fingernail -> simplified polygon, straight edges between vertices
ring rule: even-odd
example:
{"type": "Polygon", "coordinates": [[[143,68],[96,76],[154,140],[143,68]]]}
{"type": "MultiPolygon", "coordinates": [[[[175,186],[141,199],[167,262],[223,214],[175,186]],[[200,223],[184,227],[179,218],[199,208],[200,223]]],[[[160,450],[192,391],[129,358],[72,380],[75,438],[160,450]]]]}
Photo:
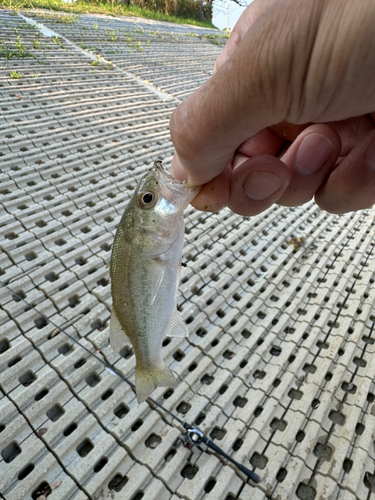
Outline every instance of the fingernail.
{"type": "Polygon", "coordinates": [[[333,143],[326,137],[320,134],[314,133],[304,138],[298,149],[295,159],[295,169],[301,174],[307,176],[316,172],[325,165],[332,155],[334,151],[333,143]]]}
{"type": "Polygon", "coordinates": [[[373,141],[367,149],[364,157],[368,167],[372,170],[375,170],[375,141],[373,141]]]}
{"type": "Polygon", "coordinates": [[[256,201],[264,200],[268,198],[274,194],[282,185],[282,181],[279,177],[274,174],[267,172],[251,172],[245,179],[243,183],[243,189],[246,196],[250,199],[256,201]]]}

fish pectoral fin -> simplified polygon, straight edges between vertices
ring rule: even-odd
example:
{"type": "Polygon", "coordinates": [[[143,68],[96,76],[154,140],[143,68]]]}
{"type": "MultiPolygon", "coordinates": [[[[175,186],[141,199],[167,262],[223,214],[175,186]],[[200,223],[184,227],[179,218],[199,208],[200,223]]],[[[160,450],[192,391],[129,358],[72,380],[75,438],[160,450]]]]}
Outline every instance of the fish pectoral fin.
{"type": "Polygon", "coordinates": [[[189,335],[187,327],[181,315],[177,309],[176,310],[167,331],[166,335],[170,337],[188,337],[189,335]]]}
{"type": "Polygon", "coordinates": [[[114,351],[119,352],[122,347],[127,344],[131,343],[130,340],[122,328],[120,323],[117,317],[114,307],[112,307],[112,315],[111,315],[109,332],[110,342],[111,346],[114,351]]]}

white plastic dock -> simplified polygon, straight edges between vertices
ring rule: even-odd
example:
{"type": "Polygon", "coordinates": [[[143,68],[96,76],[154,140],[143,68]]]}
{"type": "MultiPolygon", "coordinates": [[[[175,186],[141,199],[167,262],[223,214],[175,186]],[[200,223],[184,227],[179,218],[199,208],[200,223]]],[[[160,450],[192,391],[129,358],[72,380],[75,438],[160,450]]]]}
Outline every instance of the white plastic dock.
{"type": "Polygon", "coordinates": [[[114,356],[109,346],[108,331],[111,303],[108,269],[112,241],[119,220],[140,176],[159,157],[169,166],[173,152],[168,130],[168,119],[176,105],[207,79],[225,40],[210,30],[137,19],[86,15],[70,19],[67,14],[24,12],[20,14],[53,30],[54,36],[43,36],[37,27],[10,11],[0,10],[0,50],[12,51],[0,59],[0,282],[0,325],[0,499],[5,500],[299,500],[375,500],[375,414],[375,313],[374,309],[375,253],[375,210],[339,216],[324,213],[312,202],[294,210],[277,206],[256,217],[243,218],[225,209],[216,214],[197,212],[191,206],[186,213],[187,233],[178,306],[190,331],[189,339],[166,339],[162,355],[180,381],[176,390],[158,389],[152,396],[182,420],[197,426],[227,453],[261,477],[257,486],[228,462],[200,445],[189,460],[190,451],[175,442],[183,433],[183,427],[151,403],[137,404],[132,388],[99,361],[105,360],[133,382],[135,360],[131,349],[114,356]],[[81,343],[82,348],[56,326],[81,343]]]}

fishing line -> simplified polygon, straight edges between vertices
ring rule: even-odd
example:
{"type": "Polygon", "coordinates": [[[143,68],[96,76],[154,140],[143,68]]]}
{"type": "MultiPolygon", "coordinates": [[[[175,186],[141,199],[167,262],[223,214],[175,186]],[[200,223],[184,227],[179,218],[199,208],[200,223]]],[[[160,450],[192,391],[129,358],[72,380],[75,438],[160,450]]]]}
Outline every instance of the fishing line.
{"type": "MultiPolygon", "coordinates": [[[[169,410],[152,398],[150,397],[146,400],[151,402],[181,424],[186,431],[184,438],[180,438],[185,446],[191,450],[194,445],[198,445],[203,442],[208,447],[220,455],[224,457],[255,482],[259,483],[259,477],[255,473],[236,461],[222,450],[208,438],[196,427],[185,422],[169,410]]],[[[130,385],[135,391],[135,384],[126,378],[117,368],[103,360],[98,356],[87,348],[62,328],[47,317],[5,283],[0,280],[0,284],[8,290],[21,301],[23,301],[28,307],[32,309],[40,316],[61,332],[65,334],[70,340],[96,359],[100,363],[104,366],[112,373],[116,375],[123,381],[130,385]]]]}
{"type": "MultiPolygon", "coordinates": [[[[35,312],[52,325],[67,336],[73,342],[88,353],[89,355],[94,357],[97,361],[107,368],[110,372],[116,375],[131,386],[135,390],[135,384],[129,380],[114,366],[108,363],[92,352],[67,332],[42,313],[26,300],[18,294],[4,282],[0,281],[1,285],[6,288],[14,295],[24,302],[29,307],[35,311],[35,312]]],[[[167,409],[162,405],[152,398],[150,397],[147,399],[160,408],[181,424],[183,425],[184,421],[174,414],[167,409]]]]}

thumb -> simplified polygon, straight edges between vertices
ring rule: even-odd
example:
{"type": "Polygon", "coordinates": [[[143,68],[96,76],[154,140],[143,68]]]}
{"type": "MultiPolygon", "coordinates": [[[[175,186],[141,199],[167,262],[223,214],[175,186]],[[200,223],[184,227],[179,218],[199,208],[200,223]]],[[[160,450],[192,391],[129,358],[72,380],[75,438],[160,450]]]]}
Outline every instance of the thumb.
{"type": "Polygon", "coordinates": [[[256,20],[242,37],[236,49],[215,74],[201,87],[185,101],[177,107],[172,115],[170,123],[171,136],[177,153],[179,162],[186,172],[190,185],[198,185],[206,183],[218,175],[230,163],[237,148],[247,139],[265,128],[290,118],[291,109],[300,109],[297,101],[300,95],[320,16],[319,10],[312,2],[305,0],[286,0],[273,4],[263,13],[256,20]]]}

